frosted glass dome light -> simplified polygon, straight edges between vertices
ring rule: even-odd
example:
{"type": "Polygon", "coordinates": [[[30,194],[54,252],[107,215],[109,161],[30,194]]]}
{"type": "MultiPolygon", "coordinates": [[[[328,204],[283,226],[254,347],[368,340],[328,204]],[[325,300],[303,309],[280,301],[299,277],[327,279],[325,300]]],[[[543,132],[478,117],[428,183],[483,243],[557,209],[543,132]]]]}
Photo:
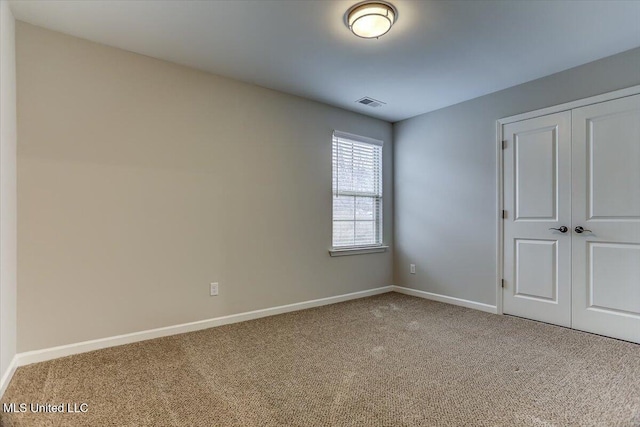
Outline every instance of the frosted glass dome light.
{"type": "Polygon", "coordinates": [[[345,14],[345,20],[348,27],[356,36],[363,38],[378,38],[388,32],[397,20],[398,13],[394,6],[389,3],[381,1],[366,1],[368,2],[359,3],[351,7],[345,14]]]}

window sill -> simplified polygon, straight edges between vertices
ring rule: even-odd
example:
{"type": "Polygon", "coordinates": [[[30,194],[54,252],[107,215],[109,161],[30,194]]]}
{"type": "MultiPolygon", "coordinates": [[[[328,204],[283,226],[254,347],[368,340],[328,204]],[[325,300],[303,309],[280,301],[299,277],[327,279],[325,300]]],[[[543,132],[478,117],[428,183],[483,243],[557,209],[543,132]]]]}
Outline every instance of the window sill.
{"type": "Polygon", "coordinates": [[[383,245],[381,246],[362,247],[340,248],[333,248],[328,251],[331,257],[354,255],[385,252],[387,251],[389,247],[383,245]]]}

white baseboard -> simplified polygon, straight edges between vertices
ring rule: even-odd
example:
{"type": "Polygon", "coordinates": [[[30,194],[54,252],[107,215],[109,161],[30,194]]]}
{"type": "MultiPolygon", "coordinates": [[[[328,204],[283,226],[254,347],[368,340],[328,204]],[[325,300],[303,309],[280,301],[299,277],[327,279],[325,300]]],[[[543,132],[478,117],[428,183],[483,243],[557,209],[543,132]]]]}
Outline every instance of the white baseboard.
{"type": "Polygon", "coordinates": [[[414,296],[427,299],[450,304],[478,310],[494,314],[497,314],[497,308],[496,306],[463,299],[433,293],[409,288],[393,285],[393,291],[408,295],[414,296]]]}
{"type": "Polygon", "coordinates": [[[12,359],[6,371],[5,371],[0,379],[0,399],[3,395],[14,374],[18,366],[18,357],[16,354],[12,359]]]}
{"type": "Polygon", "coordinates": [[[50,360],[81,353],[157,338],[184,333],[286,313],[316,307],[352,300],[394,291],[404,294],[470,308],[492,313],[497,313],[496,306],[393,285],[373,289],[286,305],[209,319],[104,338],[20,353],[15,356],[0,383],[0,398],[3,393],[17,367],[50,360]]]}
{"type": "Polygon", "coordinates": [[[393,291],[393,285],[378,288],[291,304],[204,320],[171,326],[104,338],[21,353],[17,355],[17,367],[86,352],[157,338],[189,332],[271,316],[366,297],[393,291]]]}

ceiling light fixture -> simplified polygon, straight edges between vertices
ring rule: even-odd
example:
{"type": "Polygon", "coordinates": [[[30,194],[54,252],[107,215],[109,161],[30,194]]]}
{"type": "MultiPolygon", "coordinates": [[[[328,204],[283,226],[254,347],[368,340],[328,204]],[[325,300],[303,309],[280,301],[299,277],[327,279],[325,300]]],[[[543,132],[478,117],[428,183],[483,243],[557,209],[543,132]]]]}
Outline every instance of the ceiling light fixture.
{"type": "Polygon", "coordinates": [[[366,1],[357,4],[348,9],[345,15],[345,22],[349,29],[357,36],[363,38],[378,38],[388,32],[397,20],[398,16],[397,9],[390,3],[383,1],[366,1]]]}

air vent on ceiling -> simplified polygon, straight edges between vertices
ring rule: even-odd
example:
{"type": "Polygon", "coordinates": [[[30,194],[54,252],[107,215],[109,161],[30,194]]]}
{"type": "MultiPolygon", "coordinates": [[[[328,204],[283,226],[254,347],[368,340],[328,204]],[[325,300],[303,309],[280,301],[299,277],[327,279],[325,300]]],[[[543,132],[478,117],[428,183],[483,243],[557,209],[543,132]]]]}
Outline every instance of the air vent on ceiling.
{"type": "Polygon", "coordinates": [[[386,104],[386,103],[374,99],[369,97],[364,97],[360,99],[355,102],[365,105],[369,107],[374,107],[372,108],[380,107],[386,104]]]}

